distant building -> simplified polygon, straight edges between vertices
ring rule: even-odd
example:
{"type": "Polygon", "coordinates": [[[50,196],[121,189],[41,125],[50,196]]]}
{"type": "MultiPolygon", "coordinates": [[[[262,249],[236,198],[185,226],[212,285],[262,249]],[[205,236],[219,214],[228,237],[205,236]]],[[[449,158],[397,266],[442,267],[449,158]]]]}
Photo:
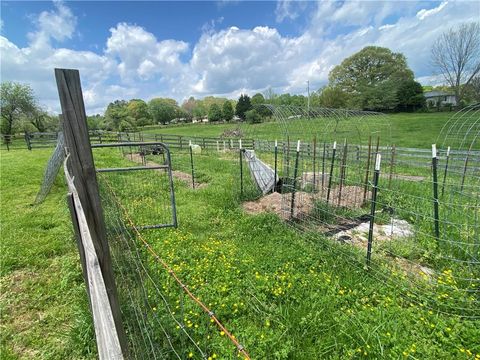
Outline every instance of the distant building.
{"type": "Polygon", "coordinates": [[[451,93],[440,91],[431,91],[423,93],[426,100],[427,106],[431,107],[433,106],[437,106],[440,102],[440,105],[449,105],[456,106],[457,104],[455,96],[453,93],[451,93]]]}

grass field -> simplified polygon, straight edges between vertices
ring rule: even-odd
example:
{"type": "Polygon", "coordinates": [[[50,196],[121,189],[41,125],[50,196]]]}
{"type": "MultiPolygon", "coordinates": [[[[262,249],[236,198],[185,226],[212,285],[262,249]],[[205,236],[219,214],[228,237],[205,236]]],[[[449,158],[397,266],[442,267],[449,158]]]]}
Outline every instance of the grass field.
{"type": "MultiPolygon", "coordinates": [[[[215,310],[216,314],[246,347],[253,359],[346,359],[351,358],[392,359],[474,359],[480,357],[480,322],[441,314],[427,307],[421,296],[409,292],[409,280],[380,261],[370,274],[363,269],[363,252],[337,245],[311,234],[300,234],[272,214],[246,215],[240,207],[235,180],[237,169],[233,159],[201,155],[196,157],[196,172],[207,186],[195,191],[179,180],[175,180],[179,222],[179,230],[158,230],[143,233],[147,240],[201,299],[215,310]],[[392,282],[384,282],[373,274],[384,274],[392,277],[392,282]]],[[[65,199],[66,190],[61,174],[46,202],[38,206],[31,205],[41,181],[43,169],[51,150],[1,152],[2,289],[1,306],[2,320],[1,359],[58,359],[95,357],[94,340],[82,278],[65,199]]],[[[207,348],[209,357],[225,359],[234,358],[231,345],[213,326],[207,333],[195,332],[196,325],[205,320],[196,307],[185,301],[185,314],[195,339],[207,348]]],[[[152,270],[173,306],[178,300],[178,289],[173,286],[167,274],[151,264],[152,270]]],[[[173,153],[174,169],[189,172],[188,154],[173,153]]],[[[181,352],[186,359],[191,349],[187,346],[181,352]]],[[[153,309],[164,310],[159,301],[153,309]]],[[[178,346],[182,345],[181,338],[174,338],[178,346]]],[[[156,186],[151,180],[146,186],[156,186]]]]}
{"type": "Polygon", "coordinates": [[[71,222],[65,200],[66,189],[62,178],[58,177],[52,192],[44,203],[36,206],[32,205],[42,180],[44,168],[51,153],[50,149],[36,151],[18,150],[8,152],[1,150],[1,159],[0,211],[1,225],[1,337],[0,358],[5,359],[41,359],[94,358],[96,353],[85,290],[80,268],[77,249],[72,234],[71,222]]]}
{"type": "MultiPolygon", "coordinates": [[[[384,138],[382,142],[388,144],[394,144],[399,147],[407,147],[430,148],[432,141],[435,141],[443,126],[454,113],[442,112],[440,113],[404,113],[388,115],[388,121],[382,122],[384,129],[389,122],[390,124],[390,141],[384,138]]],[[[149,127],[142,131],[148,133],[156,133],[182,135],[204,137],[220,137],[224,131],[238,128],[238,124],[190,124],[181,126],[167,126],[149,127]]],[[[273,140],[276,136],[280,140],[283,136],[283,126],[274,122],[269,122],[265,123],[252,125],[240,125],[247,137],[273,140]]],[[[306,138],[312,129],[317,132],[316,125],[321,130],[321,122],[317,120],[318,126],[314,119],[313,123],[302,123],[297,126],[297,131],[291,127],[288,129],[294,134],[299,132],[304,134],[306,138]]],[[[361,123],[357,126],[361,128],[365,125],[361,123]]]]}

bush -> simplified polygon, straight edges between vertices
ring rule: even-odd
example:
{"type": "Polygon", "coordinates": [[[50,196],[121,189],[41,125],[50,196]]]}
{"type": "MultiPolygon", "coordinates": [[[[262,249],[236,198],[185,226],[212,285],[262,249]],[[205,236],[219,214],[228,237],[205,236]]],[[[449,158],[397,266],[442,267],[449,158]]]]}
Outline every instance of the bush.
{"type": "Polygon", "coordinates": [[[245,118],[247,122],[251,124],[260,123],[262,122],[262,116],[259,114],[257,110],[253,109],[245,112],[245,118]]]}

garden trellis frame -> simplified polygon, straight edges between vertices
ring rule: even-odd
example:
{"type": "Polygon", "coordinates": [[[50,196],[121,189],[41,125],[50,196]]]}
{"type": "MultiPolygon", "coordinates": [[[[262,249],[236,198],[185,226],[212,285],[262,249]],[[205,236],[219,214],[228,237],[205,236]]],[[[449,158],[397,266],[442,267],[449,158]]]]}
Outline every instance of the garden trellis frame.
{"type": "MultiPolygon", "coordinates": [[[[403,273],[411,279],[412,287],[409,291],[430,307],[446,313],[476,317],[480,316],[479,208],[480,202],[480,154],[478,144],[480,121],[479,104],[469,107],[455,114],[441,132],[433,155],[429,150],[398,148],[391,141],[390,122],[387,115],[371,112],[331,109],[313,109],[267,105],[273,115],[272,137],[270,141],[254,139],[256,155],[274,167],[272,147],[275,138],[282,141],[282,168],[279,172],[281,199],[280,216],[297,229],[310,233],[319,233],[329,238],[334,250],[350,252],[356,261],[362,262],[362,257],[354,254],[364,252],[370,237],[369,269],[372,274],[383,276],[378,265],[383,264],[395,271],[403,273]],[[452,294],[450,298],[439,303],[437,297],[441,291],[452,294]],[[373,170],[377,155],[382,155],[382,168],[373,170]],[[439,280],[437,290],[428,289],[428,282],[439,280]],[[451,273],[451,284],[441,279],[451,273]],[[378,184],[374,186],[372,175],[378,176],[378,184]],[[449,163],[447,172],[446,155],[448,146],[449,163]],[[374,189],[377,196],[374,201],[371,194],[374,189]],[[296,145],[300,139],[299,152],[296,145]],[[443,196],[438,195],[443,188],[443,196]]],[[[242,196],[244,200],[257,201],[261,204],[265,197],[258,190],[242,196]]],[[[256,124],[243,124],[243,136],[254,138],[256,124]]]]}

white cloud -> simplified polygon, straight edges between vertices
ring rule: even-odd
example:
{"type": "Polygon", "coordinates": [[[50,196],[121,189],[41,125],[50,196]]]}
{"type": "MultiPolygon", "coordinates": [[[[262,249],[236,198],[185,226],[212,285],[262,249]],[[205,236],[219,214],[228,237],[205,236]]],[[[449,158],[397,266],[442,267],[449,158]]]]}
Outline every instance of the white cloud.
{"type": "Polygon", "coordinates": [[[52,38],[58,41],[63,41],[67,39],[71,39],[74,33],[77,20],[69,8],[60,1],[54,1],[55,11],[45,11],[41,12],[36,20],[37,30],[38,31],[28,34],[31,43],[30,46],[39,49],[43,49],[50,46],[50,41],[52,38]]]}
{"type": "Polygon", "coordinates": [[[162,76],[172,76],[177,73],[182,71],[183,65],[180,60],[180,55],[188,50],[188,44],[182,41],[168,40],[158,41],[154,35],[143,28],[139,26],[120,23],[115,27],[110,29],[111,35],[108,39],[105,54],[119,61],[118,68],[119,73],[123,80],[130,82],[140,79],[149,79],[158,74],[162,76]]]}
{"type": "MultiPolygon", "coordinates": [[[[369,45],[383,46],[405,54],[418,79],[425,83],[441,83],[441,79],[432,76],[429,61],[431,44],[444,31],[465,21],[478,21],[479,4],[474,2],[444,2],[431,9],[422,9],[422,3],[402,2],[321,2],[317,4],[303,33],[294,37],[285,37],[275,28],[262,26],[246,29],[237,26],[216,30],[222,22],[221,18],[209,23],[196,45],[173,39],[160,39],[143,27],[121,22],[111,28],[102,52],[80,51],[59,47],[58,43],[75,37],[77,19],[65,4],[57,2],[53,11],[40,13],[35,21],[36,31],[29,34],[30,44],[23,49],[0,35],[1,66],[2,80],[11,80],[30,83],[44,105],[51,110],[60,110],[53,72],[53,67],[76,68],[80,69],[87,113],[100,112],[113,100],[140,97],[147,100],[155,96],[167,96],[181,100],[189,96],[218,95],[236,97],[242,92],[253,93],[271,87],[277,91],[288,91],[292,93],[305,93],[306,80],[310,80],[311,89],[315,89],[328,82],[328,73],[346,57],[369,45]],[[191,58],[185,59],[191,50],[191,58]]],[[[287,2],[277,3],[277,20],[294,19],[304,5],[287,2]]]]}
{"type": "Polygon", "coordinates": [[[419,11],[416,15],[418,19],[423,20],[429,16],[435,15],[436,14],[440,12],[448,3],[448,1],[444,1],[446,2],[443,2],[437,7],[429,10],[423,9],[419,11]]]}
{"type": "Polygon", "coordinates": [[[257,27],[252,30],[243,30],[233,27],[229,29],[220,31],[214,34],[202,36],[197,45],[195,46],[190,64],[190,70],[199,78],[192,87],[193,91],[199,94],[218,93],[228,93],[237,89],[256,89],[268,86],[287,86],[285,77],[279,75],[288,71],[293,59],[293,54],[288,50],[292,41],[281,36],[276,29],[265,27],[257,27]]]}
{"type": "Polygon", "coordinates": [[[285,19],[294,20],[299,17],[301,11],[305,9],[306,2],[295,1],[289,0],[279,0],[277,4],[275,12],[277,22],[283,22],[285,19]]]}

